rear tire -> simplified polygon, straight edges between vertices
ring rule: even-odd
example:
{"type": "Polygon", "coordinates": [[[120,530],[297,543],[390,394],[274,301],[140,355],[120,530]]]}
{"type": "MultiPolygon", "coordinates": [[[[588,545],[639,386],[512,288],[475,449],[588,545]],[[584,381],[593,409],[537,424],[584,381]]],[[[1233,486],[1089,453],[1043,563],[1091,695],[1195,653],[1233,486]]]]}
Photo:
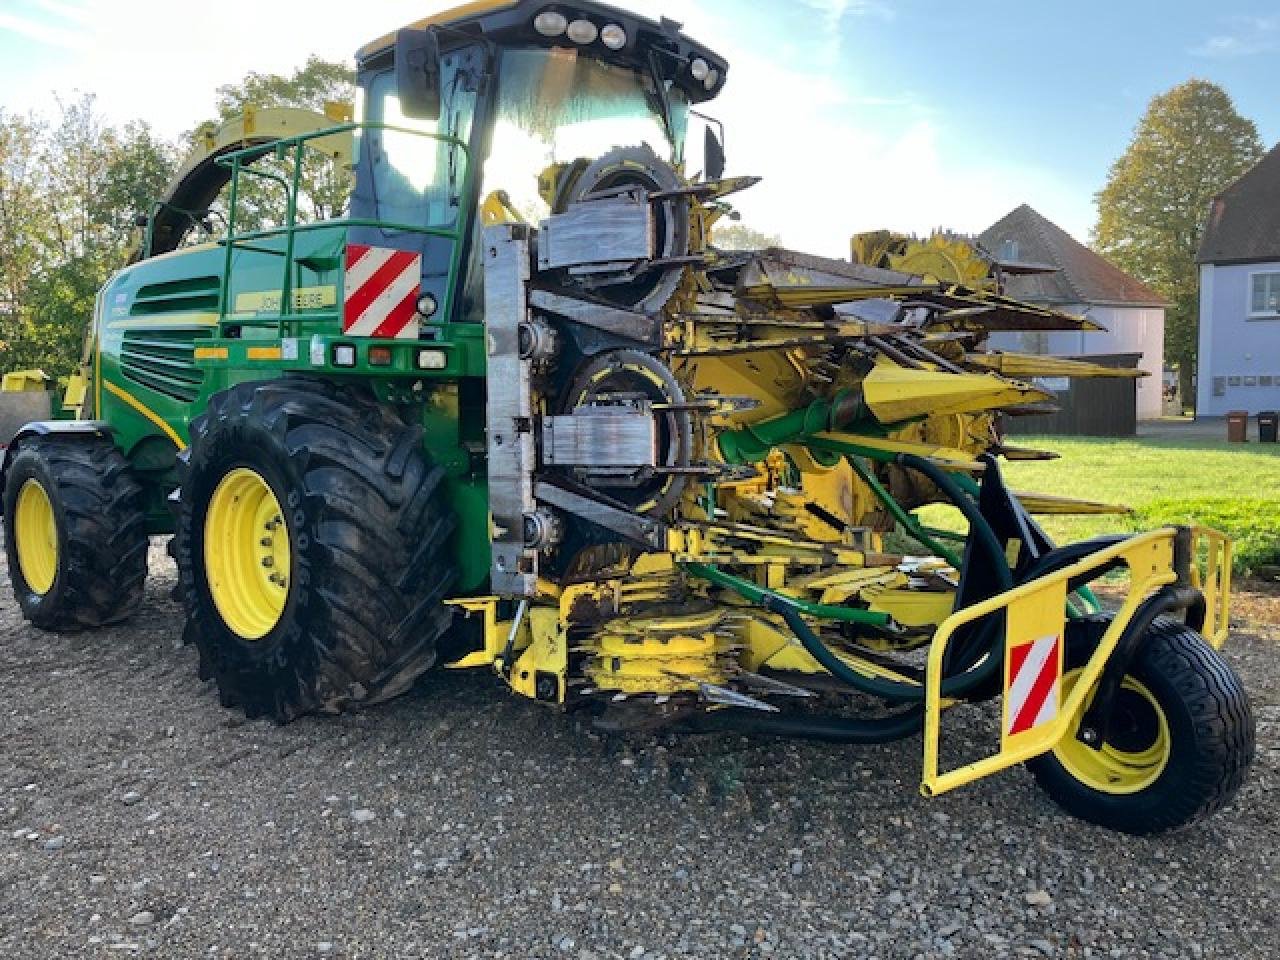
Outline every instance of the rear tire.
{"type": "MultiPolygon", "coordinates": [[[[1056,749],[1026,763],[1039,785],[1067,812],[1092,823],[1134,835],[1156,834],[1193,824],[1227,805],[1245,780],[1254,752],[1255,726],[1248,697],[1233,669],[1197,632],[1172,618],[1161,617],[1151,626],[1122,684],[1106,745],[1096,752],[1074,739],[1075,727],[1056,749]]],[[[1093,615],[1068,622],[1065,698],[1072,671],[1081,667],[1096,648],[1111,619],[1108,615],[1093,615]]]]}
{"type": "Polygon", "coordinates": [[[73,631],[116,623],[132,615],[143,599],[148,548],[143,491],[124,456],[107,437],[68,437],[44,436],[22,439],[7,471],[3,496],[6,553],[11,581],[22,615],[39,628],[54,631],[73,631]]]}
{"type": "MultiPolygon", "coordinates": [[[[211,398],[206,412],[191,423],[192,448],[180,459],[181,487],[174,547],[187,617],[187,638],[199,648],[201,677],[216,681],[223,705],[239,707],[250,717],[269,715],[282,722],[312,711],[333,713],[386,700],[403,692],[437,660],[437,643],[451,622],[451,611],[443,602],[454,579],[447,543],[456,522],[443,500],[443,471],[428,464],[419,427],[407,426],[363,389],[290,377],[270,382],[241,384],[211,398]],[[234,484],[242,482],[255,503],[279,506],[279,523],[268,530],[236,524],[234,484]],[[234,549],[249,560],[239,567],[227,558],[234,549]],[[254,559],[270,571],[254,570],[254,559]]],[[[272,525],[273,509],[246,514],[272,525]]]]}

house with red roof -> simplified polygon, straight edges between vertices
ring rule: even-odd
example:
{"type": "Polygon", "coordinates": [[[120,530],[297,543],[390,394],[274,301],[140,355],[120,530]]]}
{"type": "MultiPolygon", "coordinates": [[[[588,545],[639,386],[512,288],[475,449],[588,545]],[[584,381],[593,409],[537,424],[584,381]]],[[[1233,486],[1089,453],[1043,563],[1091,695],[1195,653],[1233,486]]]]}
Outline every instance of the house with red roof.
{"type": "Polygon", "coordinates": [[[1056,332],[1032,331],[992,335],[992,347],[1033,354],[1076,357],[1129,355],[1136,358],[1136,366],[1151,375],[1136,381],[1136,420],[1155,419],[1163,414],[1164,329],[1166,304],[1159,294],[1070,236],[1067,232],[1024,203],[980,234],[978,239],[983,248],[1000,262],[1045,265],[1052,272],[1007,275],[1005,290],[1012,297],[1088,317],[1106,329],[1101,332],[1056,332]]]}

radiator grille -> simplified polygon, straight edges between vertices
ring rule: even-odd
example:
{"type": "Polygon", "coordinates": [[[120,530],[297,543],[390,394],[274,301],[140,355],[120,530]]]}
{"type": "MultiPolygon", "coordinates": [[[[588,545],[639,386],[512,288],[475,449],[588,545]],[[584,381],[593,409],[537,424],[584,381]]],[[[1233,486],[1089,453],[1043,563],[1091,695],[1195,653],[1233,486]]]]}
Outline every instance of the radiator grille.
{"type": "Polygon", "coordinates": [[[197,368],[194,362],[195,342],[208,337],[212,331],[203,329],[187,330],[134,330],[125,332],[121,349],[121,369],[125,377],[141,385],[177,400],[189,403],[197,399],[205,372],[197,368]]]}

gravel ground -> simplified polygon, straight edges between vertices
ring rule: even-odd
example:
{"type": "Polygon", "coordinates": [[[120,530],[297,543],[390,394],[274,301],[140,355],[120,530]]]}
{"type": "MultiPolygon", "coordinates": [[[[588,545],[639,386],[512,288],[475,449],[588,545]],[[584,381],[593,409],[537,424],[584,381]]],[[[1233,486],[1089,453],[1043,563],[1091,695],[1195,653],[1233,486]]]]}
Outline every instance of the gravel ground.
{"type": "MultiPolygon", "coordinates": [[[[609,737],[508,694],[486,673],[434,673],[410,695],[368,714],[276,725],[242,722],[196,679],[195,651],[174,648],[181,615],[168,596],[173,569],[157,544],[147,602],[134,622],[77,637],[42,634],[21,621],[0,568],[0,957],[498,958],[867,957],[1280,957],[1277,923],[1280,823],[1272,803],[1280,787],[1280,630],[1271,597],[1253,605],[1268,616],[1240,630],[1229,654],[1246,677],[1260,721],[1258,762],[1234,807],[1209,822],[1170,837],[1136,841],[1067,820],[1019,769],[930,802],[918,796],[919,740],[866,750],[718,737],[609,737]]],[[[982,727],[979,712],[948,720],[959,734],[982,727]]]]}

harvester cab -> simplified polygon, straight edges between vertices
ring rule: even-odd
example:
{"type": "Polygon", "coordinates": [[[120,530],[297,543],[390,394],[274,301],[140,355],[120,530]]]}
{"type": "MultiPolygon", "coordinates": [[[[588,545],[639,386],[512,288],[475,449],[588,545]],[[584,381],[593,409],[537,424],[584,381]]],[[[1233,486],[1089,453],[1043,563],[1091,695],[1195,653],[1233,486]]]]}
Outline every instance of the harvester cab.
{"type": "Polygon", "coordinates": [[[491,668],[515,693],[557,709],[587,711],[612,729],[734,730],[860,744],[924,735],[923,791],[936,794],[1025,761],[1048,792],[1072,813],[1132,833],[1174,828],[1221,807],[1244,780],[1254,727],[1242,687],[1216,649],[1226,640],[1230,545],[1212,530],[1169,528],[1057,547],[1033,515],[1117,510],[1104,504],[1008,491],[998,462],[1052,456],[1005,443],[999,423],[1054,402],[1034,378],[1131,376],[1101,365],[988,350],[990,332],[1097,329],[1089,320],[1006,297],[999,278],[1012,269],[958,238],[863,237],[849,262],[780,250],[718,250],[712,229],[754,177],[725,177],[723,140],[709,126],[697,164],[686,149],[691,116],[725,86],[729,64],[666,20],[657,23],[593,2],[483,0],[377,40],[359,51],[355,114],[261,109],[207,132],[150,217],[136,259],[103,288],[94,320],[85,420],[26,426],[6,453],[4,499],[9,567],[24,616],[47,630],[97,626],[127,617],[142,599],[148,533],[171,533],[189,640],[225,705],[278,719],[368,706],[401,693],[432,666],[491,668]],[[953,710],[987,710],[991,742],[943,749],[943,720],[953,710]],[[1105,613],[1089,584],[1106,580],[1115,611],[1105,613]]]}

